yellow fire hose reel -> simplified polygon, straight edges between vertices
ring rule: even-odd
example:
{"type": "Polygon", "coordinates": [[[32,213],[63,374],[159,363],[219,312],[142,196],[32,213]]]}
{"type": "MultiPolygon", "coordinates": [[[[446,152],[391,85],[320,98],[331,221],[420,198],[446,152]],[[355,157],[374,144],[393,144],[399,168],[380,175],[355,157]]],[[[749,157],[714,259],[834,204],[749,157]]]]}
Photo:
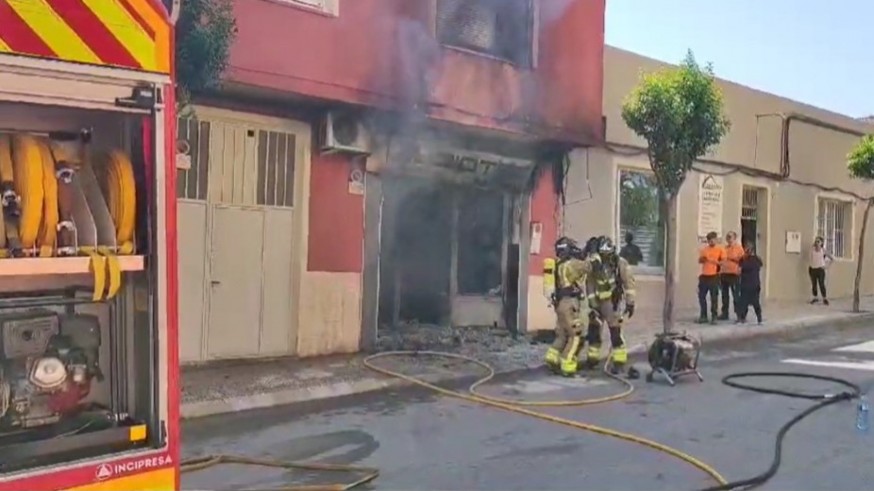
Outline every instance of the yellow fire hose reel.
{"type": "Polygon", "coordinates": [[[91,157],[87,142],[57,142],[44,136],[22,133],[0,133],[0,200],[3,212],[0,216],[0,258],[21,257],[49,258],[59,256],[88,255],[94,280],[93,301],[114,298],[121,286],[121,268],[117,255],[133,255],[136,220],[136,185],[131,161],[122,151],[114,150],[91,157]],[[86,224],[91,230],[89,234],[83,234],[80,226],[86,224]],[[83,235],[89,235],[89,240],[83,240],[83,235]]]}

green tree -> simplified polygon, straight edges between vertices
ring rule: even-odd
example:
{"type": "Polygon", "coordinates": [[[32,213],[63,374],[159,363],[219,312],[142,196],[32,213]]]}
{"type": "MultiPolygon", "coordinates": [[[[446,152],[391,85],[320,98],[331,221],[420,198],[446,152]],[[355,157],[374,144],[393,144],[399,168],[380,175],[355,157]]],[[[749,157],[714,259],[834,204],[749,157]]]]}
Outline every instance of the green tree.
{"type": "Polygon", "coordinates": [[[232,0],[183,0],[181,4],[181,10],[176,25],[176,69],[178,92],[177,96],[178,107],[182,108],[188,105],[192,95],[217,87],[227,66],[231,46],[236,36],[237,30],[232,0]]]}
{"type": "MultiPolygon", "coordinates": [[[[874,135],[869,135],[864,137],[854,149],[848,154],[848,170],[853,178],[868,181],[874,180],[874,135]]],[[[861,231],[858,246],[856,273],[854,283],[853,304],[853,312],[860,312],[860,294],[861,282],[864,260],[864,248],[870,211],[874,205],[874,197],[868,197],[863,217],[861,231]]]]}
{"type": "Polygon", "coordinates": [[[712,66],[700,67],[692,52],[688,51],[685,60],[678,66],[643,74],[637,87],[629,95],[622,106],[622,116],[627,125],[648,143],[647,153],[659,190],[659,199],[665,221],[665,229],[667,249],[665,256],[665,296],[663,310],[664,332],[672,331],[674,325],[675,261],[677,246],[677,196],[696,159],[702,156],[719,143],[730,128],[730,123],[724,114],[722,94],[715,82],[712,66]]]}

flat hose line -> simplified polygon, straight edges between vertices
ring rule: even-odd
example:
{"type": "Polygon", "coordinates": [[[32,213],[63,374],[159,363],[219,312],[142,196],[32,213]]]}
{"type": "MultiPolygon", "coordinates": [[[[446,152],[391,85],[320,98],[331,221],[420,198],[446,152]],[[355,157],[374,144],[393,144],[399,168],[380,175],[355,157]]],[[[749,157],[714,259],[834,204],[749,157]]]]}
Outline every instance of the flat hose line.
{"type": "MultiPolygon", "coordinates": [[[[482,394],[477,390],[496,376],[494,368],[487,363],[459,354],[443,352],[410,350],[384,352],[368,356],[363,361],[364,366],[374,371],[430,390],[449,397],[480,404],[645,446],[672,456],[702,471],[719,484],[700,491],[726,491],[740,488],[751,489],[764,484],[775,475],[781,463],[783,441],[787,432],[797,423],[816,411],[838,402],[858,398],[862,391],[857,385],[840,378],[793,372],[750,372],[730,374],[721,379],[723,384],[738,389],[802,399],[821,401],[794,417],[780,428],[777,434],[773,462],[766,471],[751,478],[729,482],[714,468],[695,457],[677,449],[640,436],[532,410],[526,407],[579,407],[615,401],[631,396],[635,388],[629,381],[608,372],[609,364],[604,365],[602,373],[624,385],[626,389],[617,394],[598,398],[575,400],[534,401],[502,398],[482,394]],[[465,392],[447,389],[421,379],[376,365],[373,360],[399,356],[421,356],[460,360],[479,366],[487,372],[485,376],[472,383],[465,392]],[[844,386],[851,390],[833,394],[814,394],[747,385],[733,381],[737,378],[778,377],[826,381],[844,386]]],[[[278,491],[346,491],[374,480],[379,476],[379,470],[375,468],[342,465],[274,460],[222,455],[212,455],[183,461],[180,466],[183,473],[196,471],[222,464],[238,464],[290,469],[361,474],[359,479],[345,483],[306,485],[291,485],[272,489],[278,491]]]]}
{"type": "Polygon", "coordinates": [[[751,489],[760,486],[776,475],[782,460],[782,446],[786,435],[791,428],[806,417],[819,410],[842,401],[848,401],[861,397],[862,391],[859,386],[844,379],[827,376],[795,372],[744,372],[740,373],[729,374],[722,379],[722,384],[738,389],[751,391],[763,394],[778,395],[800,399],[820,401],[795,416],[779,429],[775,441],[774,457],[771,464],[767,470],[751,478],[730,482],[707,488],[701,491],[727,491],[740,488],[751,489]],[[832,394],[824,394],[808,393],[755,386],[736,382],[736,379],[757,377],[788,378],[811,380],[818,380],[833,383],[844,387],[850,390],[832,394]]]}

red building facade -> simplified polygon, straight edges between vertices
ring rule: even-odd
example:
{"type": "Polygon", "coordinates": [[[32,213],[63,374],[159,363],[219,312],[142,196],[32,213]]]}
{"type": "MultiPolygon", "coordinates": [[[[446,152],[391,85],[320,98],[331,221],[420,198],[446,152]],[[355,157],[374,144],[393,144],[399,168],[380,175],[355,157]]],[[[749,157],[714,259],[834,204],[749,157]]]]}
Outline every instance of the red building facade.
{"type": "Polygon", "coordinates": [[[297,304],[295,353],[301,356],[353,351],[373,345],[378,329],[407,322],[498,325],[521,330],[552,327],[540,291],[542,253],[548,253],[557,235],[563,162],[570,150],[595,144],[601,139],[605,0],[235,0],[238,34],[228,67],[222,105],[301,120],[312,127],[306,187],[306,258],[301,271],[299,295],[318,289],[328,303],[303,299],[297,304]],[[335,308],[346,309],[340,319],[330,313],[335,308]]]}

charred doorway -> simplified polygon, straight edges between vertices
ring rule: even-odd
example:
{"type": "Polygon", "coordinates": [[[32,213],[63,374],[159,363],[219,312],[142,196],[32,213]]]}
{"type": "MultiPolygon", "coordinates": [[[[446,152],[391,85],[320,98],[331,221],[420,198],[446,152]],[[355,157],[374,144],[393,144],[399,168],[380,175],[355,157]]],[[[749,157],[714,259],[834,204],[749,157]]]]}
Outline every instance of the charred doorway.
{"type": "Polygon", "coordinates": [[[507,196],[501,190],[467,187],[456,190],[456,212],[454,244],[457,252],[454,256],[454,268],[457,288],[452,299],[452,324],[458,326],[506,326],[505,311],[505,292],[508,288],[506,272],[508,249],[507,216],[507,196]]]}
{"type": "Polygon", "coordinates": [[[383,218],[381,225],[380,295],[378,316],[380,325],[395,325],[402,322],[410,322],[426,324],[444,324],[449,322],[451,310],[450,276],[452,251],[449,239],[452,229],[453,211],[451,190],[424,178],[387,179],[384,185],[383,218]]]}
{"type": "Polygon", "coordinates": [[[512,250],[511,196],[503,191],[410,177],[386,179],[383,184],[380,257],[380,278],[378,323],[382,326],[405,324],[425,324],[463,326],[497,326],[515,329],[518,303],[518,266],[519,256],[512,250]]]}

